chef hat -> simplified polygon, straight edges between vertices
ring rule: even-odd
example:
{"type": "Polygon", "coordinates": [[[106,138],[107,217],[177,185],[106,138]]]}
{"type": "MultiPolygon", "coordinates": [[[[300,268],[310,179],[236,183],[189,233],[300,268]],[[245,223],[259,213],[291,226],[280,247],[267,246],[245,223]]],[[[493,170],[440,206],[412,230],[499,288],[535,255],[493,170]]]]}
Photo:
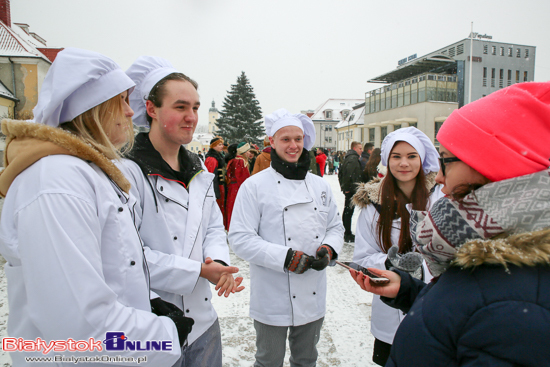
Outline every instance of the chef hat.
{"type": "Polygon", "coordinates": [[[414,127],[408,127],[406,128],[402,128],[392,132],[386,136],[381,145],[381,160],[382,165],[387,166],[388,164],[389,155],[396,142],[401,141],[409,143],[419,154],[424,172],[426,174],[439,171],[439,155],[430,139],[420,130],[414,127]]]}
{"type": "Polygon", "coordinates": [[[127,90],[131,93],[135,84],[113,60],[99,53],[75,48],[67,48],[59,53],[49,69],[42,85],[37,104],[33,110],[35,122],[56,127],[60,124],[71,121],[79,115],[127,90]]]}
{"type": "Polygon", "coordinates": [[[271,137],[280,129],[287,126],[298,126],[304,133],[304,149],[309,150],[313,147],[315,139],[315,128],[311,119],[303,114],[292,114],[285,109],[282,108],[269,115],[265,116],[265,120],[266,134],[271,137]]]}
{"type": "Polygon", "coordinates": [[[140,56],[129,68],[126,73],[136,84],[136,92],[130,98],[130,105],[134,112],[133,121],[136,126],[148,126],[146,107],[146,102],[153,87],[163,78],[173,73],[180,73],[172,65],[169,61],[159,57],[149,56],[140,56]]]}

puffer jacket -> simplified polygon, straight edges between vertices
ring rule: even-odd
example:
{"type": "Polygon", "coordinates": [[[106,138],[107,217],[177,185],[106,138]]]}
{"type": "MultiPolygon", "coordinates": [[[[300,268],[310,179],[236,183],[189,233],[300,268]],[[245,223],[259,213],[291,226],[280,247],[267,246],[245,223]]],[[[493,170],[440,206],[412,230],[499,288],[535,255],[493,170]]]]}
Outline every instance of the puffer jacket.
{"type": "Polygon", "coordinates": [[[386,366],[500,366],[550,366],[550,350],[547,346],[550,339],[550,235],[550,228],[491,240],[473,240],[463,245],[458,252],[452,266],[435,281],[426,285],[401,272],[402,281],[398,296],[394,299],[381,298],[385,303],[408,313],[395,336],[390,358],[386,366]]]}
{"type": "Polygon", "coordinates": [[[350,192],[355,193],[357,188],[357,184],[362,183],[362,170],[360,162],[358,153],[351,149],[346,153],[346,154],[343,162],[340,167],[338,174],[339,181],[342,192],[350,192]]]}

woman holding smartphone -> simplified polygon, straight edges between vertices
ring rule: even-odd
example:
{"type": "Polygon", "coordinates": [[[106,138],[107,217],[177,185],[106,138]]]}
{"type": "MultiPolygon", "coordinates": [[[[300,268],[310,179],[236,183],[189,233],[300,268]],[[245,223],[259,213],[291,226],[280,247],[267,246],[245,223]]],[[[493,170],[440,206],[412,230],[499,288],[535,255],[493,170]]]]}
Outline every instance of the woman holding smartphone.
{"type": "Polygon", "coordinates": [[[362,288],[381,296],[383,302],[408,314],[396,333],[388,366],[537,366],[548,365],[550,350],[547,346],[550,335],[550,294],[547,290],[550,284],[550,128],[550,83],[521,83],[503,89],[454,111],[446,120],[436,137],[441,144],[440,170],[436,179],[447,196],[436,202],[428,212],[411,212],[411,235],[435,279],[427,286],[401,271],[371,270],[391,280],[388,285],[376,287],[355,271],[350,271],[362,288]]]}
{"type": "MultiPolygon", "coordinates": [[[[130,147],[133,141],[132,110],[128,104],[128,95],[135,85],[113,60],[94,52],[69,48],[59,53],[46,75],[34,114],[35,122],[6,120],[2,121],[2,132],[6,135],[5,168],[0,177],[0,192],[5,198],[0,224],[0,251],[7,262],[5,268],[8,284],[9,317],[7,330],[10,337],[33,341],[40,339],[48,344],[52,341],[94,341],[104,348],[109,344],[119,346],[127,339],[133,341],[165,341],[172,346],[163,351],[129,350],[122,345],[113,356],[138,359],[145,357],[149,366],[171,366],[180,356],[179,344],[184,342],[192,324],[175,306],[157,303],[152,310],[165,312],[169,317],[159,317],[152,313],[146,268],[140,240],[133,223],[131,212],[130,184],[112,161],[120,157],[122,147],[130,147]]],[[[24,357],[49,357],[40,351],[13,351],[11,355],[14,366],[28,365],[24,357]]],[[[55,350],[55,355],[91,357],[110,354],[94,347],[85,352],[55,350]]],[[[74,365],[74,361],[57,365],[74,365]]]]}
{"type": "MultiPolygon", "coordinates": [[[[443,195],[435,181],[435,177],[438,166],[438,153],[428,137],[417,128],[410,127],[397,130],[387,135],[381,146],[382,164],[388,166],[387,176],[382,179],[376,179],[361,185],[353,198],[353,204],[362,209],[357,223],[355,247],[353,261],[365,268],[370,267],[381,269],[388,269],[393,265],[409,271],[420,280],[428,281],[432,278],[422,264],[421,255],[412,253],[412,242],[409,232],[409,213],[406,206],[410,204],[414,209],[425,210],[443,195]]],[[[386,364],[395,332],[405,315],[400,311],[387,306],[380,301],[379,296],[374,296],[372,307],[371,331],[375,338],[373,361],[381,366],[386,364]]]]}

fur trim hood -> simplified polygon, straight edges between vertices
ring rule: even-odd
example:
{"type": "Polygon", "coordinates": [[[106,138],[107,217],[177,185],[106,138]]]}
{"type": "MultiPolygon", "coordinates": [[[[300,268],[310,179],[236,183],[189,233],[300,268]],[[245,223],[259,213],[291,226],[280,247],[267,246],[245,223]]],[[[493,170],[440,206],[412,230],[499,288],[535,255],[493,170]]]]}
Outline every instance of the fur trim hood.
{"type": "MultiPolygon", "coordinates": [[[[381,184],[385,178],[376,178],[366,183],[362,183],[358,184],[358,188],[356,193],[352,199],[352,204],[362,209],[371,204],[380,204],[381,184]]],[[[430,172],[426,177],[426,187],[430,192],[436,184],[435,179],[437,172],[430,172]]]]}
{"type": "Polygon", "coordinates": [[[507,264],[512,264],[518,266],[527,266],[550,265],[550,227],[542,230],[517,234],[506,237],[498,236],[492,239],[484,240],[472,240],[467,242],[459,248],[452,265],[467,268],[473,268],[484,264],[489,265],[501,265],[507,268],[507,264]]]}
{"type": "Polygon", "coordinates": [[[10,120],[3,120],[1,126],[2,131],[6,136],[6,146],[4,154],[4,169],[0,174],[0,195],[5,196],[14,179],[24,170],[42,158],[51,155],[62,154],[74,156],[94,163],[112,179],[124,192],[128,193],[130,189],[130,183],[112,161],[75,135],[61,129],[33,122],[10,120]]]}

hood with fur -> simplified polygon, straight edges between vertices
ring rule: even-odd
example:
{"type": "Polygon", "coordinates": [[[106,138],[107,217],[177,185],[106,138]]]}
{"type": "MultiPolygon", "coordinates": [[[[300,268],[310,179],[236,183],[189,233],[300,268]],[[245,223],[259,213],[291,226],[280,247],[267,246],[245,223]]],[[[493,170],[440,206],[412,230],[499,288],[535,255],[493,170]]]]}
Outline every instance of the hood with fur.
{"type": "Polygon", "coordinates": [[[94,163],[103,171],[124,191],[128,194],[130,187],[129,182],[111,160],[75,135],[61,129],[33,122],[10,120],[3,120],[1,126],[2,131],[6,136],[6,146],[4,154],[4,169],[0,174],[0,195],[5,196],[14,179],[27,168],[42,158],[51,155],[62,154],[71,155],[94,163]]]}
{"type": "MultiPolygon", "coordinates": [[[[362,183],[358,184],[358,188],[356,193],[352,199],[352,204],[357,207],[362,209],[363,208],[370,204],[380,204],[381,184],[385,178],[376,178],[366,183],[362,183]]],[[[435,179],[437,173],[431,171],[426,177],[426,187],[430,192],[436,184],[435,179]]]]}
{"type": "Polygon", "coordinates": [[[482,265],[501,265],[507,268],[507,264],[512,264],[518,266],[527,266],[550,265],[550,228],[513,235],[506,237],[498,236],[492,239],[484,240],[480,239],[472,240],[467,242],[459,248],[451,265],[466,268],[472,268],[482,265]]]}

